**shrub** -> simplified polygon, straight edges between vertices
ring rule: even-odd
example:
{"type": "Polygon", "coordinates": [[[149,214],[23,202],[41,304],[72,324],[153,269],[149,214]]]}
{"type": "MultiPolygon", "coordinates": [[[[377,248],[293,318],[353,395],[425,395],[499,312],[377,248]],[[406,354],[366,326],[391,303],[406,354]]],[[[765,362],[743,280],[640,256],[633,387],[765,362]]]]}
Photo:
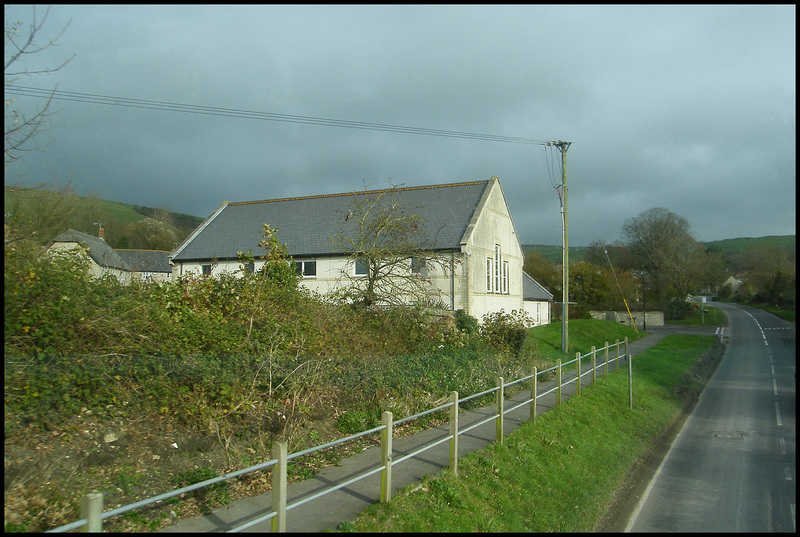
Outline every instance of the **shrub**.
{"type": "Polygon", "coordinates": [[[466,313],[463,309],[460,309],[455,312],[455,323],[457,329],[468,334],[474,334],[479,332],[479,324],[476,318],[466,313]]]}
{"type": "Polygon", "coordinates": [[[381,410],[375,407],[372,407],[365,410],[354,410],[343,413],[337,418],[336,427],[339,431],[349,435],[359,433],[379,426],[381,422],[381,410]]]}
{"type": "Polygon", "coordinates": [[[487,338],[494,346],[502,352],[514,356],[518,354],[525,340],[527,334],[527,330],[526,326],[530,324],[526,312],[514,310],[509,315],[502,310],[499,312],[495,312],[484,315],[483,319],[483,323],[480,328],[480,332],[482,336],[487,338]]]}
{"type": "Polygon", "coordinates": [[[675,298],[667,302],[664,312],[665,320],[678,320],[685,319],[691,315],[693,309],[691,304],[684,300],[679,298],[675,298]]]}

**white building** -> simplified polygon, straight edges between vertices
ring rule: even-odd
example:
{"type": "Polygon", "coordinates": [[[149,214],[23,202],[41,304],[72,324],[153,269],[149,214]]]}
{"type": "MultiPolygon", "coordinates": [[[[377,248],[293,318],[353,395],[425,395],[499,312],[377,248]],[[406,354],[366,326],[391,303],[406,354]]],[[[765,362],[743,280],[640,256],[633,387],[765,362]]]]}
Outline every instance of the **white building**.
{"type": "Polygon", "coordinates": [[[71,229],[59,235],[48,244],[46,251],[52,253],[67,253],[71,255],[85,256],[89,262],[89,272],[94,277],[101,277],[107,274],[111,274],[124,283],[129,283],[137,279],[145,281],[166,281],[170,279],[172,270],[169,260],[169,252],[156,250],[116,250],[105,242],[103,229],[101,227],[99,237],[71,229]]]}
{"type": "Polygon", "coordinates": [[[59,235],[47,245],[46,251],[50,253],[61,253],[79,256],[88,258],[90,274],[95,277],[101,277],[109,273],[123,282],[129,282],[132,269],[112,247],[107,244],[103,238],[70,229],[59,235]]]}
{"type": "MultiPolygon", "coordinates": [[[[352,261],[352,252],[343,251],[333,237],[355,235],[358,218],[348,218],[361,201],[387,194],[421,219],[424,248],[440,258],[449,256],[449,267],[427,270],[432,295],[453,311],[461,309],[479,320],[487,313],[502,311],[524,311],[523,252],[498,178],[488,180],[458,183],[233,203],[225,202],[174,250],[170,257],[174,275],[235,273],[243,269],[237,253],[251,251],[257,257],[260,253],[261,228],[265,223],[277,230],[276,238],[287,247],[305,287],[325,294],[361,275],[362,268],[352,261]]],[[[549,322],[549,300],[545,294],[536,299],[531,295],[530,309],[537,300],[546,303],[546,316],[537,310],[542,323],[549,322]]],[[[257,270],[262,262],[257,259],[250,270],[257,270]]],[[[416,270],[409,259],[408,271],[416,270]]]]}

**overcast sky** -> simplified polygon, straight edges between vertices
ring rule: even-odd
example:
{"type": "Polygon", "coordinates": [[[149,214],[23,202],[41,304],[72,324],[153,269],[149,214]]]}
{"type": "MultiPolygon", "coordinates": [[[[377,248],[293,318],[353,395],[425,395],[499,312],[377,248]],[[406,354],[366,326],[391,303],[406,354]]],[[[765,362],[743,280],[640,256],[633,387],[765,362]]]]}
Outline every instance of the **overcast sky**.
{"type": "MultiPolygon", "coordinates": [[[[561,244],[562,226],[557,185],[561,182],[561,155],[556,147],[504,140],[567,141],[568,222],[571,247],[619,240],[623,221],[653,207],[664,207],[688,220],[699,241],[796,234],[796,6],[362,6],[53,6],[51,10],[40,37],[52,38],[72,19],[57,46],[14,65],[30,69],[57,65],[74,54],[74,59],[56,74],[16,79],[16,85],[127,99],[109,104],[55,100],[53,127],[35,139],[43,148],[5,166],[5,184],[72,183],[77,193],[207,217],[224,201],[243,201],[467,181],[499,178],[522,244],[561,244]],[[129,98],[194,106],[184,112],[124,107],[129,98]],[[315,118],[302,123],[231,117],[232,110],[315,118]],[[356,121],[389,126],[380,130],[351,128],[356,121]],[[447,135],[397,133],[398,126],[447,135]],[[317,118],[341,120],[351,127],[322,125],[317,118]],[[221,115],[201,114],[198,107],[222,108],[221,115]],[[481,137],[457,137],[448,133],[475,133],[481,137]]],[[[9,6],[5,12],[6,29],[13,19],[31,23],[32,6],[9,6]]],[[[14,103],[24,109],[43,105],[44,99],[20,95],[14,103]]]]}

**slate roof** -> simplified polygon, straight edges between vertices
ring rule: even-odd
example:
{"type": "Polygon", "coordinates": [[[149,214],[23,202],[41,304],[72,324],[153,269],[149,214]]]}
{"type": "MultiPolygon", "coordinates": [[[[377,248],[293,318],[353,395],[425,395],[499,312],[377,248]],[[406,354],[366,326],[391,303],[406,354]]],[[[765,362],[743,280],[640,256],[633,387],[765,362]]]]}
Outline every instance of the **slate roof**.
{"type": "Polygon", "coordinates": [[[236,259],[238,251],[246,252],[250,250],[257,256],[264,252],[259,246],[262,224],[267,223],[276,231],[276,238],[287,246],[289,255],[295,257],[318,257],[344,254],[330,238],[354,231],[356,219],[346,220],[345,216],[358,199],[390,192],[409,214],[423,217],[424,247],[436,250],[459,249],[472,218],[494,180],[489,180],[416,187],[397,188],[337,194],[234,203],[225,203],[190,235],[172,254],[172,261],[186,261],[212,259],[236,259]]]}
{"type": "Polygon", "coordinates": [[[528,273],[523,272],[523,300],[542,301],[551,301],[553,298],[553,294],[548,291],[531,277],[528,273]]]}
{"type": "Polygon", "coordinates": [[[131,271],[131,267],[120,256],[117,252],[102,239],[98,237],[71,229],[59,235],[49,243],[48,248],[56,243],[77,243],[87,248],[90,257],[98,266],[123,270],[126,271],[131,271]]]}
{"type": "Polygon", "coordinates": [[[116,251],[123,260],[136,272],[151,272],[172,273],[172,266],[169,261],[170,251],[152,250],[124,249],[117,249],[116,251]]]}

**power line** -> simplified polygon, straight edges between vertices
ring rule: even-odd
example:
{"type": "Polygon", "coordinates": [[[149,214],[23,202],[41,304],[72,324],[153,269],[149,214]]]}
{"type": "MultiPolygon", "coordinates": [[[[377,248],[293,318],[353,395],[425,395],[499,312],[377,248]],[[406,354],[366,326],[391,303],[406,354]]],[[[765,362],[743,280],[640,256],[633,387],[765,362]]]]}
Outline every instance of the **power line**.
{"type": "Polygon", "coordinates": [[[10,85],[5,87],[5,92],[9,94],[58,100],[134,108],[157,110],[258,120],[304,124],[411,134],[425,135],[533,145],[552,145],[556,142],[526,138],[424,128],[316,117],[272,113],[228,108],[216,107],[103,95],[10,85]]]}

